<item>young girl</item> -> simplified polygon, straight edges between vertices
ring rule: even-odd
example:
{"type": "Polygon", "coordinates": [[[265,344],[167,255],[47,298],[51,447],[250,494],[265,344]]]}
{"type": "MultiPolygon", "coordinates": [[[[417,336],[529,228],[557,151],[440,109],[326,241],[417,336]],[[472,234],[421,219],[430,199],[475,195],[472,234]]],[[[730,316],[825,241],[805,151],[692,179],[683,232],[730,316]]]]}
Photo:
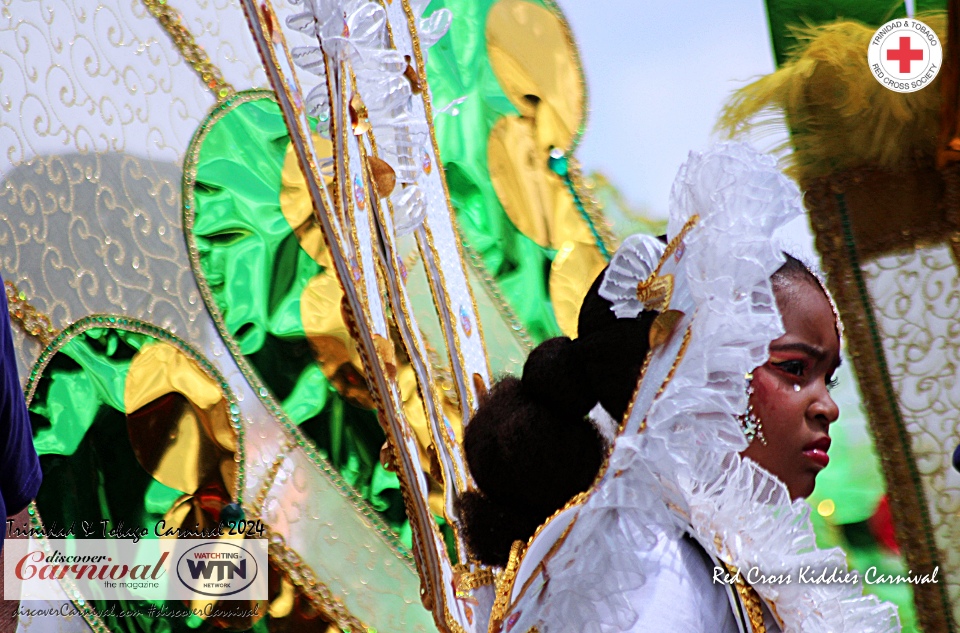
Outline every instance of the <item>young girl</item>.
{"type": "Polygon", "coordinates": [[[464,447],[477,490],[460,497],[468,544],[479,561],[504,567],[491,618],[491,630],[547,631],[774,631],[779,630],[882,631],[899,629],[894,607],[863,596],[856,578],[825,585],[803,582],[814,571],[847,570],[842,552],[817,550],[803,499],[813,491],[816,474],[828,464],[829,426],[840,414],[828,391],[839,361],[841,323],[823,285],[806,266],[771,246],[772,231],[799,212],[798,193],[769,160],[740,145],[726,145],[689,159],[673,188],[668,245],[640,235],[629,238],[591,289],[580,310],[578,338],[548,340],[530,354],[521,379],[506,378],[494,388],[467,426],[464,447]]]}

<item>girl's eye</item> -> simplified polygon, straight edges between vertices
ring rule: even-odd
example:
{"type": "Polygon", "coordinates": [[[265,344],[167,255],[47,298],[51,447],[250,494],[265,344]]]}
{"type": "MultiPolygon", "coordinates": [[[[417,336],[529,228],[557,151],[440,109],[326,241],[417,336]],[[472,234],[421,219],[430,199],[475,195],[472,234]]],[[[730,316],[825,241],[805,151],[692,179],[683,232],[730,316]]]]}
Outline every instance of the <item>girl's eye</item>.
{"type": "Polygon", "coordinates": [[[838,386],[839,382],[838,377],[832,377],[826,380],[826,385],[828,390],[833,390],[838,386]]]}
{"type": "Polygon", "coordinates": [[[787,373],[798,377],[802,377],[804,372],[804,365],[802,361],[798,360],[789,360],[775,363],[774,366],[787,373]]]}

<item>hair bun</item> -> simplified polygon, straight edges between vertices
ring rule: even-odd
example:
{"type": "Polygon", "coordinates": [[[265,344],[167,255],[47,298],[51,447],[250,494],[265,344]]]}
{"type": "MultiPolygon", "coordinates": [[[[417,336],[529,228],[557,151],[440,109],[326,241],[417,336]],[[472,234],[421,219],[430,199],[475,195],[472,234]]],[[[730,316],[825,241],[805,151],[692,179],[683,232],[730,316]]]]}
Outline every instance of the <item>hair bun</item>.
{"type": "Polygon", "coordinates": [[[537,516],[542,521],[575,494],[588,488],[596,474],[603,457],[603,441],[593,425],[572,413],[560,414],[532,399],[516,378],[508,377],[499,382],[484,398],[464,432],[464,448],[469,468],[478,487],[487,499],[516,513],[537,516]]]}
{"type": "Polygon", "coordinates": [[[529,515],[497,504],[477,491],[467,491],[458,496],[457,509],[461,519],[464,538],[471,553],[483,564],[503,567],[507,564],[511,547],[515,540],[527,541],[544,517],[537,515],[529,515]]]}
{"type": "Polygon", "coordinates": [[[557,337],[544,342],[532,351],[524,365],[521,382],[523,390],[534,400],[566,417],[572,416],[583,417],[597,404],[598,398],[584,369],[577,342],[565,337],[557,337]]]}

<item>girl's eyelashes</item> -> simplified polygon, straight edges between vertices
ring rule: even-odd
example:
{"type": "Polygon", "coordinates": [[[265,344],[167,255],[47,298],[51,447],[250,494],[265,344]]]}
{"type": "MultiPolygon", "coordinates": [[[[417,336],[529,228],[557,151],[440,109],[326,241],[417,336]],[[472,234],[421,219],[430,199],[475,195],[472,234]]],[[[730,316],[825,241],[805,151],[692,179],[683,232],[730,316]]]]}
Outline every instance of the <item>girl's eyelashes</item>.
{"type": "Polygon", "coordinates": [[[831,377],[826,380],[826,385],[828,390],[832,390],[838,386],[839,382],[838,377],[831,377]]]}
{"type": "Polygon", "coordinates": [[[775,367],[787,373],[797,377],[802,377],[804,372],[804,363],[799,360],[786,360],[772,363],[775,367]]]}

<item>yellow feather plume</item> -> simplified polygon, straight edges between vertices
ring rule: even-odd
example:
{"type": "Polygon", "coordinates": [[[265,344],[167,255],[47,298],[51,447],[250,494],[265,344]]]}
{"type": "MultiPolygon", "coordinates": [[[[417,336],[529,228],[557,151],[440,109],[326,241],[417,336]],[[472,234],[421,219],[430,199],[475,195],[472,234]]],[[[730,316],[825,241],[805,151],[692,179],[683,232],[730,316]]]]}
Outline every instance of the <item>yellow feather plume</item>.
{"type": "MultiPolygon", "coordinates": [[[[882,85],[872,76],[867,60],[867,49],[876,29],[857,22],[843,21],[829,24],[794,29],[799,44],[791,59],[777,71],[737,91],[724,109],[716,127],[732,137],[784,123],[788,126],[793,153],[787,160],[786,170],[800,182],[842,170],[858,167],[896,168],[931,160],[937,149],[940,100],[939,78],[923,89],[910,93],[893,92],[882,85]]],[[[930,12],[915,16],[941,35],[948,31],[945,12],[930,12]]]]}

